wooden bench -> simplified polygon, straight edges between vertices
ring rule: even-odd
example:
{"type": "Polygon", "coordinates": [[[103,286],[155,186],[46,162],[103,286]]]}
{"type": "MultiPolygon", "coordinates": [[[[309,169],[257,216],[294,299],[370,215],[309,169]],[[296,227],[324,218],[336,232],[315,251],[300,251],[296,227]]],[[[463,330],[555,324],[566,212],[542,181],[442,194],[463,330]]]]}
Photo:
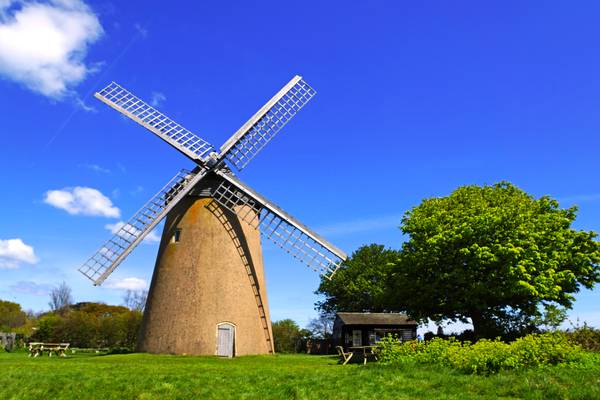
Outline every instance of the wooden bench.
{"type": "Polygon", "coordinates": [[[344,352],[344,350],[342,346],[336,346],[337,351],[341,358],[340,361],[344,360],[342,365],[346,365],[350,360],[352,357],[354,353],[352,352],[344,352]]]}
{"type": "Polygon", "coordinates": [[[354,352],[354,353],[358,353],[360,358],[362,356],[363,365],[366,365],[368,359],[369,360],[373,361],[377,361],[377,357],[373,350],[377,347],[372,345],[367,345],[369,346],[356,346],[350,347],[348,348],[354,352]]]}
{"type": "Polygon", "coordinates": [[[54,354],[61,357],[66,357],[66,352],[69,347],[70,343],[51,343],[33,342],[29,344],[28,348],[29,352],[29,357],[37,357],[44,354],[44,352],[47,352],[49,357],[50,357],[54,354]]]}

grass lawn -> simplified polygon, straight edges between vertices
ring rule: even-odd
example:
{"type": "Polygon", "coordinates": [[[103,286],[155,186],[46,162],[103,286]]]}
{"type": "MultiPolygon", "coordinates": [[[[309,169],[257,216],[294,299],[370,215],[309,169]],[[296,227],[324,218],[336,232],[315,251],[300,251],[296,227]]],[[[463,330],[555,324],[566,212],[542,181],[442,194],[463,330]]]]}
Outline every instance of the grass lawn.
{"type": "Polygon", "coordinates": [[[226,359],[211,357],[172,356],[139,354],[99,356],[95,355],[30,359],[25,353],[0,353],[0,399],[261,399],[360,399],[364,398],[389,399],[428,399],[433,398],[456,399],[507,398],[542,399],[562,398],[569,399],[600,399],[600,370],[556,367],[518,372],[507,372],[488,377],[464,375],[451,370],[426,366],[406,366],[401,368],[376,364],[340,366],[335,357],[300,355],[255,356],[226,359]]]}

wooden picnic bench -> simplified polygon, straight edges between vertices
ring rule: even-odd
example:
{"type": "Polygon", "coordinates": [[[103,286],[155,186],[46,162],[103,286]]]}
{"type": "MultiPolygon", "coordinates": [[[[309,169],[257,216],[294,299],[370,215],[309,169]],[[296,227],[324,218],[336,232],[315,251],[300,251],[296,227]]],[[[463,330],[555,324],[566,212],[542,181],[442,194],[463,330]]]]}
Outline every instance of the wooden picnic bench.
{"type": "Polygon", "coordinates": [[[29,357],[37,357],[44,354],[44,352],[47,352],[49,357],[50,357],[54,354],[61,357],[66,357],[66,352],[69,347],[70,343],[51,343],[33,342],[29,344],[28,348],[29,352],[29,357]]]}
{"type": "Polygon", "coordinates": [[[374,361],[377,361],[377,357],[375,353],[372,351],[378,346],[374,346],[370,345],[371,346],[355,346],[349,347],[349,350],[353,350],[353,353],[356,352],[363,355],[362,356],[363,364],[366,364],[369,358],[374,361]]]}
{"type": "Polygon", "coordinates": [[[337,351],[340,357],[340,361],[344,360],[343,361],[343,365],[346,365],[350,360],[353,356],[353,352],[344,352],[344,350],[342,346],[336,346],[337,351]]]}

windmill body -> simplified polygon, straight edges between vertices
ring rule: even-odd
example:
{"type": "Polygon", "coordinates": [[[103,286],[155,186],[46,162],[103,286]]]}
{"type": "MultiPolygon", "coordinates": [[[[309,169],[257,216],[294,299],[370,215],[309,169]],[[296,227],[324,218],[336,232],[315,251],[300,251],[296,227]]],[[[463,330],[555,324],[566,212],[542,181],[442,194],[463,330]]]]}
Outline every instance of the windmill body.
{"type": "Polygon", "coordinates": [[[79,269],[97,285],[101,284],[125,258],[162,219],[166,219],[149,293],[138,343],[138,350],[155,353],[220,355],[225,356],[272,353],[274,349],[265,284],[261,244],[261,234],[302,262],[326,276],[333,274],[346,255],[264,197],[241,182],[231,171],[229,165],[241,170],[316,93],[297,75],[268,102],[217,151],[209,144],[115,83],[109,85],[94,96],[140,124],[187,156],[197,164],[195,170],[179,172],[79,269]]]}
{"type": "Polygon", "coordinates": [[[266,294],[259,232],[240,220],[236,214],[222,207],[209,197],[198,197],[188,194],[167,216],[147,301],[137,350],[153,353],[196,354],[212,355],[216,352],[224,355],[267,354],[273,351],[271,329],[266,294]]]}

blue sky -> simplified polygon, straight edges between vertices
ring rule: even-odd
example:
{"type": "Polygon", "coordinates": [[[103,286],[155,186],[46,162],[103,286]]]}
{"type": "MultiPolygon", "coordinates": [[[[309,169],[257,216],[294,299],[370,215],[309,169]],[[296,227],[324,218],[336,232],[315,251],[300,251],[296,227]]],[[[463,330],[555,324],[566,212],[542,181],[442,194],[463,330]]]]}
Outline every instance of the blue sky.
{"type": "MultiPolygon", "coordinates": [[[[151,6],[146,2],[82,2],[75,0],[41,2],[0,0],[0,174],[4,197],[0,209],[0,296],[35,310],[47,309],[48,289],[64,280],[72,287],[75,299],[121,303],[124,287],[140,287],[150,280],[158,245],[151,241],[141,245],[114,273],[108,287],[95,287],[75,270],[110,234],[108,226],[129,217],[181,168],[192,168],[194,164],[157,138],[90,96],[113,79],[146,100],[190,130],[218,147],[293,75],[299,74],[319,92],[316,97],[240,175],[244,181],[350,254],[360,245],[375,242],[398,248],[403,239],[398,227],[402,213],[426,197],[446,195],[462,184],[489,184],[506,179],[536,196],[552,195],[564,206],[580,206],[576,228],[600,231],[600,181],[598,177],[600,65],[598,3],[532,2],[429,2],[425,5],[406,2],[227,2],[170,2],[168,6],[151,6]],[[58,195],[59,209],[45,201],[49,190],[58,195]]],[[[265,265],[272,319],[292,318],[304,325],[312,316],[319,276],[265,242],[265,265]]],[[[600,289],[581,291],[571,315],[600,327],[600,289]]]]}

